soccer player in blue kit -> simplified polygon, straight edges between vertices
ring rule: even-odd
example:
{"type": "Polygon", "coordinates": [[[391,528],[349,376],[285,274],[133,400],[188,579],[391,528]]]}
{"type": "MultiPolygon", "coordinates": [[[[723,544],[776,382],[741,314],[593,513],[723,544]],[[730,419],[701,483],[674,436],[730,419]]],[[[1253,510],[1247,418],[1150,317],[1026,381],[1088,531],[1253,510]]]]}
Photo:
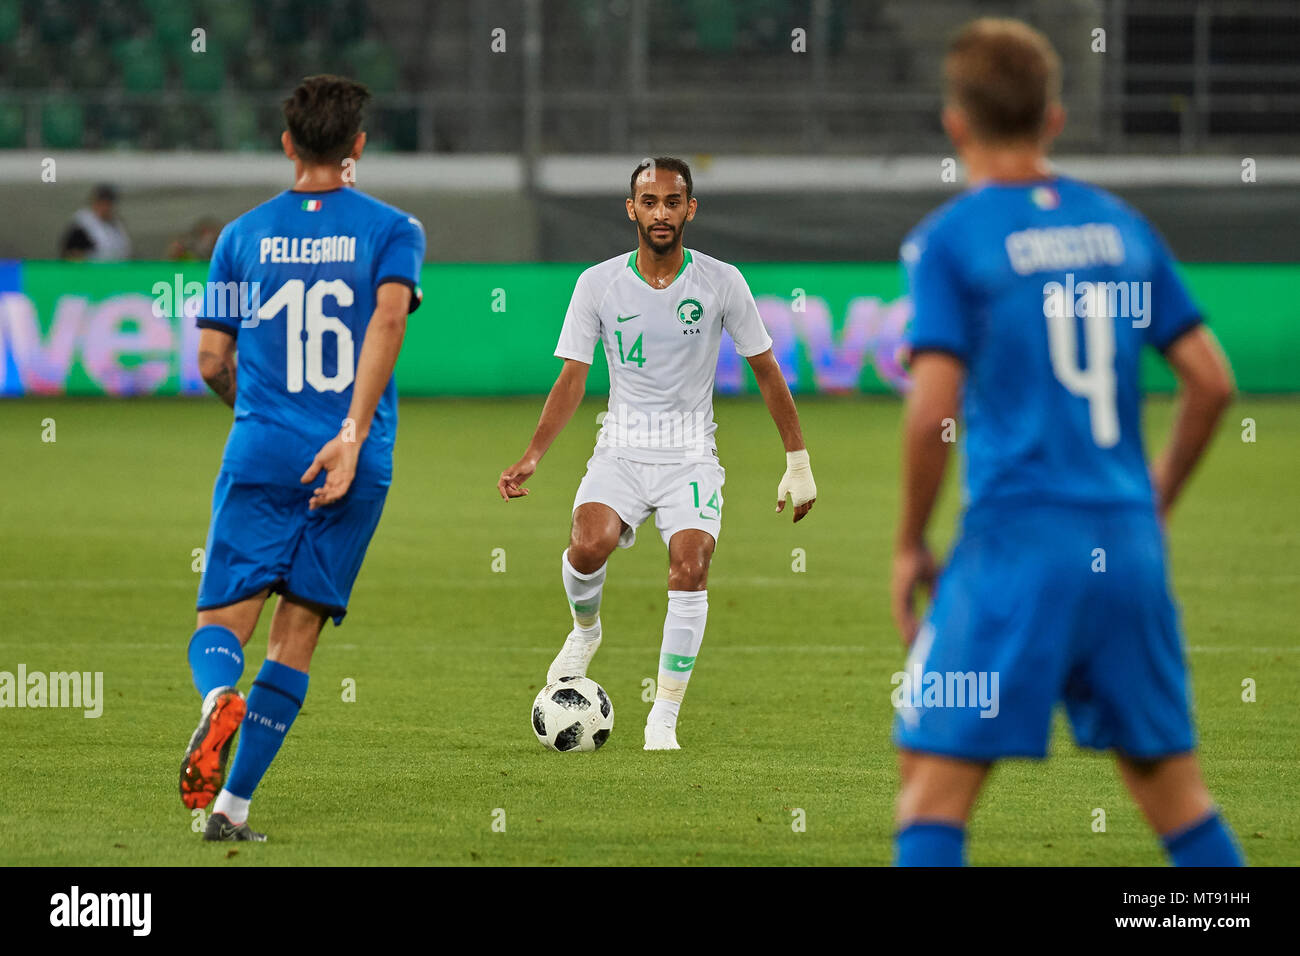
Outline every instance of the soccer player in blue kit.
{"type": "Polygon", "coordinates": [[[360,129],[367,88],[338,76],[306,78],[284,103],[283,150],[294,166],[294,186],[235,220],[223,230],[213,251],[205,309],[200,314],[199,366],[206,383],[235,413],[214,491],[205,568],[199,588],[197,626],[187,650],[195,684],[204,703],[180,771],[181,800],[191,809],[213,805],[204,833],[205,840],[266,840],[247,825],[249,803],[307,695],[309,663],[327,617],[340,624],[367,547],[377,526],[391,479],[398,406],[393,373],[409,313],[420,305],[419,274],[426,244],[419,221],[349,186],[367,137],[360,129]],[[236,688],[243,671],[243,650],[271,593],[279,594],[270,625],[267,655],[246,699],[236,688]],[[225,771],[231,741],[242,730],[228,777],[225,771]]]}
{"type": "Polygon", "coordinates": [[[922,221],[900,249],[915,312],[907,335],[913,380],[904,420],[904,483],[891,586],[892,611],[909,651],[907,693],[894,698],[901,774],[895,849],[898,865],[958,865],[964,862],[967,821],[981,786],[995,760],[1046,757],[1054,707],[1063,700],[1078,744],[1114,751],[1122,778],[1176,866],[1241,865],[1241,851],[1203,781],[1196,757],[1183,642],[1165,568],[1163,523],[1234,393],[1231,373],[1155,230],[1135,211],[1100,189],[1052,173],[1046,148],[1063,127],[1058,60],[1046,37],[1019,21],[984,19],[963,27],[946,54],[943,122],[969,173],[970,188],[922,221]],[[1172,434],[1148,471],[1140,429],[1139,354],[1146,345],[1161,351],[1181,386],[1172,434]],[[965,509],[958,539],[941,574],[923,540],[958,418],[963,432],[965,509]],[[933,601],[920,622],[912,609],[916,590],[934,585],[933,601]]]}

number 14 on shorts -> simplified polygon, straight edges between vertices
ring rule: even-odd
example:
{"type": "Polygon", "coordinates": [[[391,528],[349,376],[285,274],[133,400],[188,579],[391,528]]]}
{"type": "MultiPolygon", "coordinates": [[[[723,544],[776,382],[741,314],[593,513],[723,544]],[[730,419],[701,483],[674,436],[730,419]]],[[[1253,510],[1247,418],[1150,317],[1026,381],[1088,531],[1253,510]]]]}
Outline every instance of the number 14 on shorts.
{"type": "MultiPolygon", "coordinates": [[[[699,512],[701,518],[720,519],[721,502],[720,497],[720,490],[714,490],[712,494],[699,512]]],[[[701,508],[699,482],[693,481],[689,483],[693,493],[694,505],[697,509],[701,508]]]]}

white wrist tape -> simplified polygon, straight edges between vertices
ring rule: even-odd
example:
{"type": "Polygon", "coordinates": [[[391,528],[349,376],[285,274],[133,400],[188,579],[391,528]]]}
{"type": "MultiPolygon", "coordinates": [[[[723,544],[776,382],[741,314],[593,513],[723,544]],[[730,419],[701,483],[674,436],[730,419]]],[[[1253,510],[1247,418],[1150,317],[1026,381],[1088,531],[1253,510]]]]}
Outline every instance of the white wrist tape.
{"type": "Polygon", "coordinates": [[[817,490],[810,466],[808,450],[802,449],[794,452],[786,452],[787,468],[778,487],[778,501],[784,501],[788,493],[794,505],[798,507],[817,497],[817,490]]]}

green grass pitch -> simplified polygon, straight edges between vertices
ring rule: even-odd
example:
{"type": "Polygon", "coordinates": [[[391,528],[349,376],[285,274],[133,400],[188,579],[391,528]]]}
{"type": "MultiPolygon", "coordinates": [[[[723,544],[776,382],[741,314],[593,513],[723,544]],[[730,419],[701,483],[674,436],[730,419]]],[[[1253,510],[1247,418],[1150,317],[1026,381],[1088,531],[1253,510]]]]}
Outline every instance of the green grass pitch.
{"type": "MultiPolygon", "coordinates": [[[[593,755],[559,755],[541,750],[528,727],[529,705],[570,625],[558,572],[573,494],[594,439],[600,402],[588,401],[543,464],[527,500],[499,501],[495,478],[525,448],[541,400],[403,402],[395,484],[341,629],[328,625],[314,663],[306,706],[255,798],[251,820],[273,842],[237,848],[202,843],[176,793],[176,770],[199,708],[184,656],[198,580],[191,552],[205,542],[210,492],[230,417],[215,401],[84,401],[61,399],[0,402],[0,671],[103,671],[106,702],[98,720],[67,709],[0,709],[0,864],[82,865],[575,864],[887,864],[896,767],[889,742],[891,677],[904,658],[887,612],[887,575],[897,502],[899,405],[894,400],[804,400],[799,403],[822,498],[798,527],[772,511],[784,459],[775,429],[759,401],[718,401],[719,443],[727,478],[723,533],[711,576],[709,629],[679,723],[680,753],[642,752],[642,679],[654,676],[666,597],[666,556],[652,525],[612,560],[604,606],[605,641],[590,673],[610,691],[617,719],[609,744],[593,755]],[[44,418],[55,419],[56,442],[42,442],[44,418]],[[806,572],[792,571],[794,548],[804,549],[806,572]],[[504,549],[506,571],[493,572],[494,549],[504,549]],[[355,682],[355,703],[343,700],[347,679],[355,682]]],[[[1211,786],[1254,864],[1300,863],[1300,825],[1294,812],[1300,741],[1296,465],[1300,457],[1300,402],[1246,397],[1236,404],[1171,524],[1172,567],[1190,649],[1202,757],[1211,786]],[[1257,441],[1242,442],[1240,419],[1256,420],[1257,441]],[[1255,681],[1257,701],[1242,702],[1244,679],[1255,681]]],[[[1050,761],[1006,763],[996,771],[974,815],[970,852],[973,864],[1159,865],[1164,857],[1119,782],[1108,757],[1075,749],[1061,720],[1050,761]],[[1106,832],[1092,832],[1095,808],[1106,811],[1106,832]]],[[[1158,400],[1148,408],[1149,440],[1163,440],[1172,405],[1158,400]]],[[[245,690],[264,656],[268,612],[249,646],[245,690]]],[[[956,504],[950,479],[934,543],[948,544],[956,504]]]]}

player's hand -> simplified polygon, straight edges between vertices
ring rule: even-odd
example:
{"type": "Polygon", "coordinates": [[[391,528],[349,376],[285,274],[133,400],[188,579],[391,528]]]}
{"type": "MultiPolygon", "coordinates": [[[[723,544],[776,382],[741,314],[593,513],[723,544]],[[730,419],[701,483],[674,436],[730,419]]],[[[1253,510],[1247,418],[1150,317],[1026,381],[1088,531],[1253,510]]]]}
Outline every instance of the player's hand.
{"type": "Polygon", "coordinates": [[[817,491],[811,470],[807,450],[803,449],[793,452],[787,452],[787,468],[778,486],[776,512],[781,513],[784,509],[788,495],[794,506],[793,521],[798,523],[811,509],[816,499],[817,491]]]}
{"type": "Polygon", "coordinates": [[[915,591],[922,586],[931,595],[939,571],[932,555],[924,543],[896,549],[893,561],[891,580],[891,610],[904,645],[911,645],[920,626],[914,608],[915,591]]]}
{"type": "Polygon", "coordinates": [[[308,509],[313,510],[336,502],[346,494],[355,477],[361,443],[355,440],[345,440],[342,434],[329,441],[319,450],[310,466],[300,479],[301,483],[309,485],[324,468],[327,478],[322,486],[315,488],[308,509]]]}
{"type": "Polygon", "coordinates": [[[529,494],[528,490],[521,485],[534,475],[537,465],[537,461],[528,457],[524,457],[501,474],[498,483],[498,489],[503,499],[518,498],[529,494]]]}

